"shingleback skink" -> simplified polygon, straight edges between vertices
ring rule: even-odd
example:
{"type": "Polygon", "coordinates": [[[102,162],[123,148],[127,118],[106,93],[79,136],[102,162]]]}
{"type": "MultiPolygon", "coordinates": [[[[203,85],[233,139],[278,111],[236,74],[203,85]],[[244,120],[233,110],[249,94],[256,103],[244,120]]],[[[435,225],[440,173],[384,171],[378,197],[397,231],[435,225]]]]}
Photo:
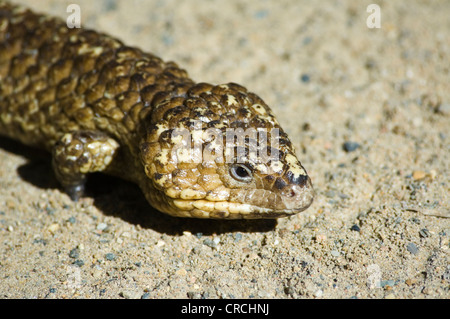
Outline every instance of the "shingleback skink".
{"type": "Polygon", "coordinates": [[[28,9],[0,1],[0,134],[20,141],[25,144],[44,148],[52,153],[52,164],[56,177],[69,195],[76,200],[82,195],[86,176],[92,172],[103,172],[124,178],[138,184],[151,205],[162,212],[182,217],[234,219],[241,218],[276,218],[301,212],[312,204],[314,193],[310,178],[296,156],[293,146],[285,132],[281,129],[271,110],[261,98],[236,83],[217,85],[193,82],[185,71],[172,62],[166,62],[153,55],[125,45],[121,41],[104,34],[81,28],[68,28],[64,20],[35,13],[28,9]]]}

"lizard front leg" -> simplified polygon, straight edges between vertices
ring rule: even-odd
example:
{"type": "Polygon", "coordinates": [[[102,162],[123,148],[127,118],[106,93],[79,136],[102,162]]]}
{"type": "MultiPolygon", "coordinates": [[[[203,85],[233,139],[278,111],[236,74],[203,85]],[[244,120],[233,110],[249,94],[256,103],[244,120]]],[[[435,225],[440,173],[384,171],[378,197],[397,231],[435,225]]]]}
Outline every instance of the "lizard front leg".
{"type": "Polygon", "coordinates": [[[84,192],[84,186],[86,179],[88,173],[104,171],[107,169],[117,152],[119,145],[116,140],[101,132],[95,131],[78,131],[67,133],[57,142],[53,148],[53,153],[52,164],[56,177],[70,197],[76,202],[84,192]]]}

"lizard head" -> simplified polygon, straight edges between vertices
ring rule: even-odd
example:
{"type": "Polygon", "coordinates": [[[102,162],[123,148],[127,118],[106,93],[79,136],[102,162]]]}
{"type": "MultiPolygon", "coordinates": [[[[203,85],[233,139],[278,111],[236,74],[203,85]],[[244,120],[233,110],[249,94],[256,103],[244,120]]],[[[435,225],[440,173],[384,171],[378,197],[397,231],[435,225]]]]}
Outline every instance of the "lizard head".
{"type": "Polygon", "coordinates": [[[159,97],[151,112],[144,136],[140,144],[141,159],[147,178],[143,186],[148,200],[156,208],[171,215],[187,217],[233,219],[242,218],[275,218],[295,214],[304,210],[310,206],[313,200],[314,192],[309,176],[297,158],[293,147],[286,133],[282,130],[270,109],[261,98],[239,85],[232,83],[215,86],[201,82],[182,94],[159,97]]]}

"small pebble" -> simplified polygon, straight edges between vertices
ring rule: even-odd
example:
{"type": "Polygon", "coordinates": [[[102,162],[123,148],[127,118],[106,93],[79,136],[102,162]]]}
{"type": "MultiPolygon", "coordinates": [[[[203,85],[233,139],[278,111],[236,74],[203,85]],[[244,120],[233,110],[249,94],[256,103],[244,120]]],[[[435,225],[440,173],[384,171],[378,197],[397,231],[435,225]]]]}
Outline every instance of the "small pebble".
{"type": "Polygon", "coordinates": [[[450,115],[450,103],[441,103],[435,110],[436,113],[438,113],[446,115],[450,115]]]}
{"type": "Polygon", "coordinates": [[[150,299],[150,293],[146,292],[141,296],[141,299],[150,299]]]}
{"type": "Polygon", "coordinates": [[[59,228],[60,227],[59,224],[55,223],[51,225],[48,228],[49,231],[53,234],[55,234],[59,228]]]}
{"type": "Polygon", "coordinates": [[[105,259],[109,261],[112,261],[116,259],[116,258],[115,254],[111,253],[107,253],[106,255],[105,253],[105,259]]]}
{"type": "Polygon", "coordinates": [[[333,250],[330,252],[332,256],[337,257],[340,255],[339,251],[335,250],[333,250]]]}
{"type": "Polygon", "coordinates": [[[117,6],[117,1],[113,0],[107,0],[109,1],[104,1],[103,7],[105,12],[113,11],[116,10],[117,6]]]}
{"type": "Polygon", "coordinates": [[[315,237],[315,241],[318,243],[325,243],[327,240],[327,236],[324,234],[317,234],[315,237]]]}
{"type": "Polygon", "coordinates": [[[47,240],[39,238],[33,240],[33,244],[43,244],[44,246],[47,245],[47,240]]]}
{"type": "Polygon", "coordinates": [[[236,233],[234,236],[234,241],[237,242],[241,240],[242,238],[242,234],[240,233],[236,233]]]}
{"type": "Polygon", "coordinates": [[[350,229],[353,231],[361,232],[360,231],[360,227],[358,225],[354,224],[350,229]]]}
{"type": "Polygon", "coordinates": [[[285,288],[284,290],[287,295],[294,295],[295,293],[295,288],[292,286],[290,285],[286,287],[285,288]]]}
{"type": "Polygon", "coordinates": [[[198,292],[194,292],[190,291],[186,293],[188,294],[187,295],[189,299],[201,299],[202,297],[202,295],[198,292]]]}
{"type": "Polygon", "coordinates": [[[419,251],[418,247],[413,243],[409,243],[406,248],[407,248],[407,250],[411,253],[415,255],[417,255],[419,251]]]}
{"type": "Polygon", "coordinates": [[[346,194],[342,193],[340,193],[338,194],[339,198],[343,199],[347,199],[351,197],[350,196],[346,194]]]}
{"type": "Polygon", "coordinates": [[[217,243],[216,243],[212,240],[208,238],[206,238],[203,242],[203,244],[207,246],[212,248],[216,248],[217,247],[217,243]]]}
{"type": "Polygon", "coordinates": [[[54,215],[56,210],[55,208],[50,207],[46,207],[46,211],[48,215],[54,215]]]}
{"type": "Polygon", "coordinates": [[[79,249],[77,248],[72,249],[69,253],[69,256],[70,258],[74,258],[75,259],[79,257],[79,249]]]}
{"type": "Polygon", "coordinates": [[[329,190],[325,192],[325,196],[329,198],[333,198],[335,196],[335,192],[333,190],[329,190]]]}
{"type": "Polygon", "coordinates": [[[424,294],[428,294],[427,295],[431,293],[430,289],[428,287],[424,287],[422,290],[423,295],[424,294]]]}
{"type": "Polygon", "coordinates": [[[259,10],[254,14],[255,16],[255,18],[260,19],[266,18],[268,16],[269,12],[270,11],[264,10],[259,10]]]}
{"type": "Polygon", "coordinates": [[[186,269],[182,268],[178,269],[175,273],[177,274],[175,275],[181,276],[183,277],[187,275],[187,273],[186,269]]]}
{"type": "Polygon", "coordinates": [[[344,143],[343,146],[344,151],[348,152],[352,152],[356,150],[356,149],[360,147],[360,145],[359,143],[347,141],[347,142],[344,143]]]}
{"type": "MultiPolygon", "coordinates": [[[[103,270],[98,268],[94,268],[92,274],[93,278],[97,280],[101,278],[102,278],[103,274],[103,270]]],[[[98,265],[95,266],[99,267],[98,265]]]]}
{"type": "Polygon", "coordinates": [[[101,231],[105,230],[108,226],[106,223],[99,223],[96,228],[96,229],[101,231]]]}
{"type": "Polygon", "coordinates": [[[302,41],[303,45],[307,45],[313,41],[313,38],[308,36],[306,36],[302,41]]]}
{"type": "Polygon", "coordinates": [[[140,297],[139,293],[134,291],[130,291],[132,290],[128,291],[123,291],[119,293],[120,296],[126,299],[139,299],[140,297]]]}
{"type": "Polygon", "coordinates": [[[433,180],[437,177],[438,173],[438,171],[434,169],[431,169],[428,174],[428,177],[432,180],[433,180]]]}
{"type": "Polygon", "coordinates": [[[420,230],[419,233],[420,237],[425,238],[429,237],[430,235],[430,233],[428,229],[424,228],[420,230]]]}
{"type": "Polygon", "coordinates": [[[409,286],[411,286],[417,283],[417,280],[413,279],[408,279],[404,282],[409,286]]]}
{"type": "Polygon", "coordinates": [[[126,231],[122,233],[121,236],[121,237],[126,238],[131,238],[131,234],[128,232],[126,231]]]}
{"type": "Polygon", "coordinates": [[[310,82],[310,76],[307,74],[302,74],[300,78],[302,82],[306,83],[310,82]]]}
{"type": "Polygon", "coordinates": [[[393,287],[395,285],[395,281],[393,280],[385,280],[380,282],[380,286],[384,288],[389,287],[393,287]]]}
{"type": "Polygon", "coordinates": [[[311,124],[307,122],[305,122],[302,126],[302,130],[305,131],[310,131],[311,129],[311,124]]]}
{"type": "Polygon", "coordinates": [[[156,244],[157,247],[161,247],[165,245],[165,242],[163,240],[159,240],[156,244]]]}
{"type": "Polygon", "coordinates": [[[173,45],[174,41],[174,38],[171,36],[166,34],[161,37],[162,41],[165,45],[169,46],[173,45]]]}
{"type": "Polygon", "coordinates": [[[79,259],[78,259],[74,261],[73,264],[79,267],[82,267],[84,265],[84,261],[79,259]]]}
{"type": "Polygon", "coordinates": [[[372,60],[371,58],[366,61],[365,66],[368,69],[375,69],[377,67],[377,63],[373,58],[372,60]]]}
{"type": "Polygon", "coordinates": [[[415,170],[417,171],[413,171],[412,176],[414,180],[421,180],[425,178],[426,177],[426,173],[425,172],[420,170],[415,170]]]}

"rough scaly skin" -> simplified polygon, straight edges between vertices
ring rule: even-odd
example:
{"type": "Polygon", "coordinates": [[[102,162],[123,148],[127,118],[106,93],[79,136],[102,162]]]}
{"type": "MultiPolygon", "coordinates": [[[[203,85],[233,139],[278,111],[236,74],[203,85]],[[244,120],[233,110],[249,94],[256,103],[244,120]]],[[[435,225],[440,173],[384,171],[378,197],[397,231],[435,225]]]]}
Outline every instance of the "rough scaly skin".
{"type": "MultiPolygon", "coordinates": [[[[87,173],[100,171],[131,180],[139,185],[150,204],[159,210],[174,216],[187,217],[235,219],[240,218],[274,218],[295,214],[309,207],[312,202],[314,193],[310,179],[295,155],[291,142],[279,125],[270,109],[261,98],[234,83],[213,86],[206,83],[195,83],[174,62],[165,62],[153,55],[125,45],[117,39],[91,30],[68,28],[63,20],[34,13],[28,9],[0,2],[0,133],[30,145],[44,148],[52,152],[54,170],[57,178],[72,198],[81,197],[87,173]],[[192,145],[199,145],[202,152],[221,141],[225,144],[228,129],[279,130],[278,156],[267,162],[251,156],[251,136],[235,144],[229,161],[226,148],[213,150],[213,160],[192,161],[192,153],[174,152],[183,142],[175,129],[185,129],[192,134],[192,145]],[[211,129],[224,134],[211,137],[211,129]],[[244,156],[237,157],[239,147],[244,150],[244,156]]],[[[262,143],[258,136],[255,144],[262,149],[262,143]]],[[[274,154],[275,149],[268,148],[267,154],[274,154]]]]}

